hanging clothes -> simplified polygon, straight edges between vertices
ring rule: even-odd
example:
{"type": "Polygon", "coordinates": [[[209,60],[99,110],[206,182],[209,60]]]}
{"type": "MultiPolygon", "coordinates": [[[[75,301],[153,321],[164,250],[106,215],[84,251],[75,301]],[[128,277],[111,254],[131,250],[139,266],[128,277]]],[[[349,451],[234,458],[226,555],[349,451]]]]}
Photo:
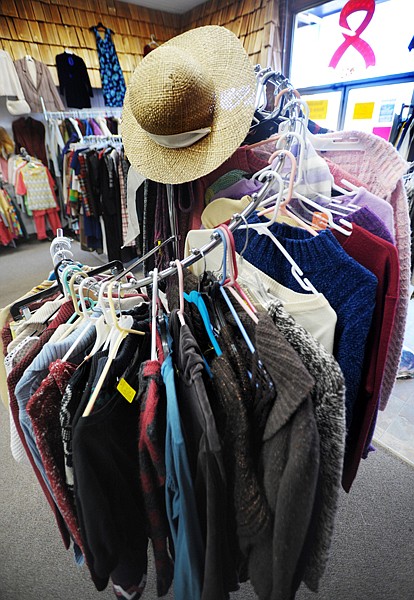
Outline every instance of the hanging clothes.
{"type": "MultiPolygon", "coordinates": [[[[334,354],[345,376],[346,386],[347,427],[351,423],[353,410],[356,400],[362,371],[366,341],[371,323],[375,302],[377,279],[372,273],[360,265],[343,250],[330,231],[322,231],[316,238],[304,230],[284,224],[274,223],[270,228],[289,253],[302,267],[317,290],[324,294],[335,311],[338,318],[336,328],[334,354]]],[[[289,264],[270,238],[251,230],[249,234],[249,244],[243,255],[247,260],[284,285],[296,291],[302,290],[292,275],[289,264]]],[[[237,231],[235,237],[237,251],[241,253],[245,240],[245,233],[237,231]]],[[[260,218],[254,216],[249,218],[251,223],[260,223],[260,218]]]]}
{"type": "Polygon", "coordinates": [[[32,112],[42,113],[43,111],[40,98],[43,98],[46,110],[55,111],[63,111],[64,107],[47,65],[29,56],[27,56],[14,62],[15,67],[26,99],[32,112]],[[33,65],[34,69],[35,77],[33,78],[29,65],[29,61],[33,65]]]}
{"type": "Polygon", "coordinates": [[[23,166],[17,171],[16,188],[16,193],[25,197],[25,205],[29,214],[33,216],[38,240],[47,239],[46,226],[46,217],[54,235],[57,235],[57,229],[61,227],[60,219],[58,214],[59,210],[54,190],[54,182],[47,168],[42,165],[30,162],[28,163],[24,162],[23,166]]]}
{"type": "Polygon", "coordinates": [[[60,90],[60,94],[66,98],[66,103],[68,107],[81,108],[91,108],[91,102],[90,98],[94,96],[87,69],[83,59],[76,55],[68,52],[64,52],[55,56],[56,65],[58,74],[60,90]]]}
{"type": "Polygon", "coordinates": [[[95,34],[98,54],[100,67],[100,73],[105,103],[106,106],[123,106],[123,102],[126,90],[124,78],[119,62],[115,47],[112,39],[110,29],[105,28],[105,33],[103,39],[97,27],[92,27],[95,34]]]}
{"type": "Polygon", "coordinates": [[[21,117],[18,119],[13,121],[12,125],[13,135],[15,143],[15,151],[18,155],[21,147],[24,147],[29,154],[41,160],[44,166],[48,166],[46,155],[45,138],[45,128],[42,122],[31,117],[21,117]]]}
{"type": "MultiPolygon", "coordinates": [[[[363,150],[358,152],[325,152],[324,156],[337,164],[353,177],[357,178],[371,193],[383,199],[390,204],[393,210],[395,229],[395,239],[398,252],[400,267],[400,280],[399,297],[395,322],[388,352],[381,391],[380,410],[385,409],[393,387],[398,369],[401,354],[406,322],[409,296],[409,286],[411,269],[410,260],[410,236],[407,198],[401,178],[407,169],[407,163],[399,156],[398,152],[383,139],[375,135],[361,132],[350,132],[346,135],[356,136],[363,146],[363,150]]],[[[328,139],[334,134],[325,134],[328,139]]]]}
{"type": "Polygon", "coordinates": [[[2,49],[0,51],[0,70],[2,74],[0,85],[0,96],[8,96],[17,97],[20,101],[25,99],[22,87],[14,64],[8,52],[2,49]]]}

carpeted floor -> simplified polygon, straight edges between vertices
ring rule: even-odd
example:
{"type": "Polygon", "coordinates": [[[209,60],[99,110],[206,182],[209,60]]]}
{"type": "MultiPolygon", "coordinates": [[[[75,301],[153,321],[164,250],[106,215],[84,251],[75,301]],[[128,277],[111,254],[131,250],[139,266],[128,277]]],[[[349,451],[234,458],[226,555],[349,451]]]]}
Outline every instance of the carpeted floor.
{"type": "MultiPolygon", "coordinates": [[[[414,468],[380,449],[362,464],[355,484],[349,495],[342,492],[330,562],[318,596],[302,588],[297,595],[298,600],[414,600],[414,468]]],[[[101,593],[96,592],[85,568],[76,567],[70,552],[64,549],[49,509],[30,467],[16,464],[10,455],[8,416],[7,409],[0,407],[0,600],[85,600],[115,598],[110,588],[101,593]]],[[[5,305],[48,274],[51,267],[49,245],[32,243],[15,251],[0,249],[0,306],[5,305]]],[[[252,600],[256,597],[247,584],[238,592],[232,595],[231,600],[252,600]]],[[[143,600],[156,600],[152,566],[143,600]]],[[[75,257],[90,264],[100,264],[100,258],[82,252],[74,245],[75,257]]],[[[174,598],[172,592],[164,598],[174,598]]]]}

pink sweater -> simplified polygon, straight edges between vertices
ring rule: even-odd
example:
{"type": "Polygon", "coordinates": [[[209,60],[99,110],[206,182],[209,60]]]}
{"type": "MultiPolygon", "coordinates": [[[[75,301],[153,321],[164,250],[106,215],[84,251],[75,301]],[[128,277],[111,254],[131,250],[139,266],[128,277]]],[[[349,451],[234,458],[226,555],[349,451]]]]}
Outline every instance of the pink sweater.
{"type": "Polygon", "coordinates": [[[380,410],[385,409],[395,381],[399,365],[405,330],[409,296],[410,274],[410,227],[407,198],[401,178],[406,171],[408,166],[393,146],[380,137],[367,133],[353,131],[351,132],[338,132],[317,136],[323,138],[346,136],[358,137],[364,148],[360,151],[327,151],[322,154],[324,158],[328,158],[357,179],[372,193],[384,199],[391,204],[394,212],[395,234],[396,246],[398,251],[400,266],[400,287],[394,327],[390,340],[385,367],[380,399],[380,410]]]}

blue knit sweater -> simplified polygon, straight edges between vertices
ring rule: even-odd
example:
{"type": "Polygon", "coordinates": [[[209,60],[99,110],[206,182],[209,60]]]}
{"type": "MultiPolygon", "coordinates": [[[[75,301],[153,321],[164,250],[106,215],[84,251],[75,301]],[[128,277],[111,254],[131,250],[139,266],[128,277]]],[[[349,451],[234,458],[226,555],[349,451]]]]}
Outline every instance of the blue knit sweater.
{"type": "MultiPolygon", "coordinates": [[[[334,354],[343,372],[346,384],[346,420],[348,428],[352,418],[352,410],[356,399],[361,378],[365,346],[375,304],[377,278],[347,254],[329,230],[320,232],[316,237],[302,229],[284,224],[275,223],[271,228],[272,233],[276,236],[304,272],[318,292],[323,293],[337,314],[337,323],[335,333],[334,354]]],[[[279,282],[295,291],[304,292],[292,275],[290,264],[269,237],[249,229],[248,245],[243,255],[250,262],[279,282]]],[[[235,231],[236,248],[239,253],[245,244],[246,230],[235,231]]],[[[250,223],[260,222],[260,218],[253,214],[249,219],[250,223]]]]}

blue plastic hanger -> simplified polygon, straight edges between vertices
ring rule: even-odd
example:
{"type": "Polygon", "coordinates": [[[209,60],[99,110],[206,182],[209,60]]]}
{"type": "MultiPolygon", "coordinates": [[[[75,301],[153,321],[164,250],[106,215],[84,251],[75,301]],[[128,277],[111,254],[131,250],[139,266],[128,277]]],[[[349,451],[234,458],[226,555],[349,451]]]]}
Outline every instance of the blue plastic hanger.
{"type": "Polygon", "coordinates": [[[189,293],[184,293],[184,299],[188,302],[193,303],[197,308],[201,316],[211,343],[217,355],[221,357],[222,353],[216,338],[214,334],[213,326],[211,322],[207,307],[201,294],[197,290],[193,290],[189,293]]]}

